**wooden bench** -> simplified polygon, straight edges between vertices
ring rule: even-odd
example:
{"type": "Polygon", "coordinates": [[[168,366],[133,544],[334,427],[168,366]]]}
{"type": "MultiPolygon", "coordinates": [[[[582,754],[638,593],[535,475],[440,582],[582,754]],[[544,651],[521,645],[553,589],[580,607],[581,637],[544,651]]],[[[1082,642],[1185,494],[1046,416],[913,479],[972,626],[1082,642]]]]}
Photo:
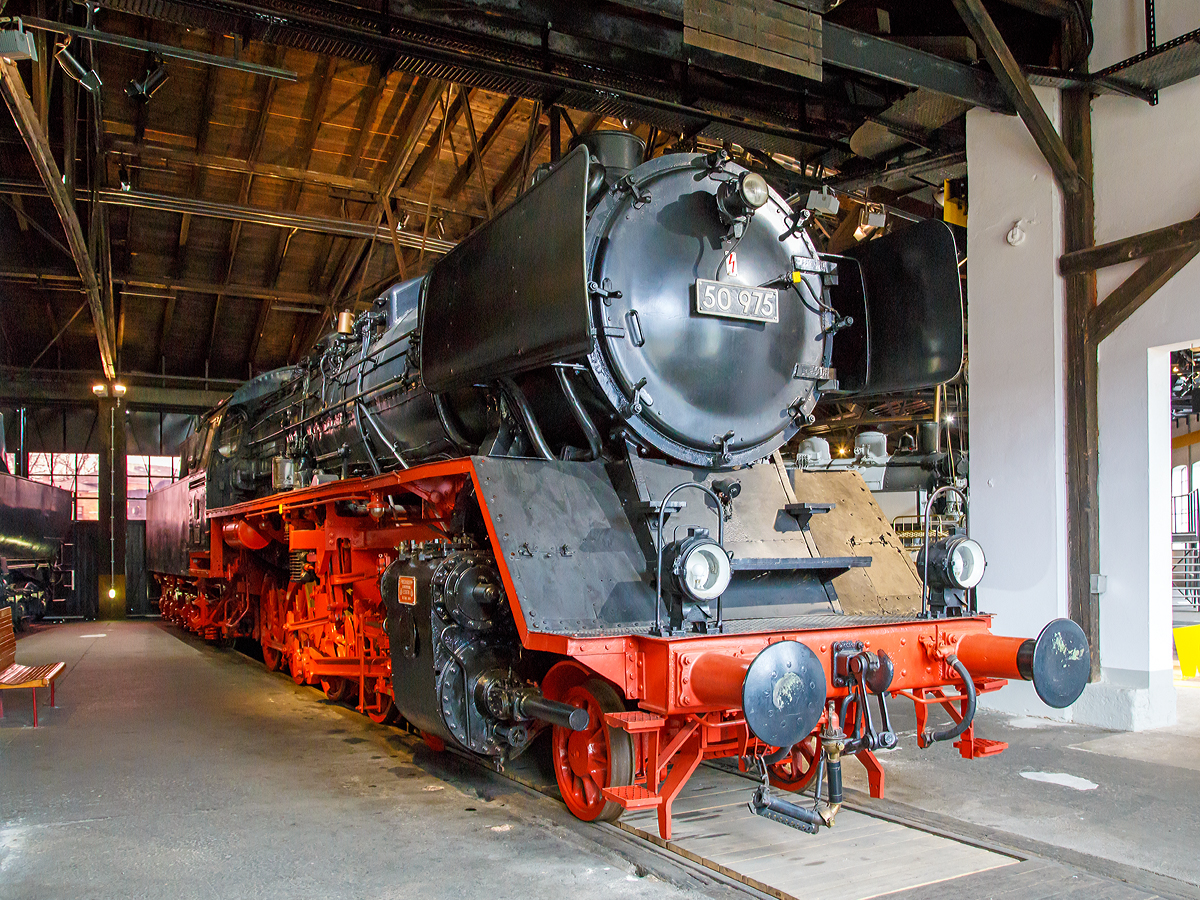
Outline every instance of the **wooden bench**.
{"type": "MultiPolygon", "coordinates": [[[[16,644],[12,621],[12,609],[6,606],[0,609],[0,691],[6,690],[30,688],[33,698],[33,723],[36,728],[38,724],[36,688],[49,686],[51,707],[55,707],[55,681],[65,667],[65,663],[61,662],[39,666],[25,666],[16,664],[15,659],[16,644]]],[[[0,703],[0,719],[4,716],[2,701],[0,703]]]]}

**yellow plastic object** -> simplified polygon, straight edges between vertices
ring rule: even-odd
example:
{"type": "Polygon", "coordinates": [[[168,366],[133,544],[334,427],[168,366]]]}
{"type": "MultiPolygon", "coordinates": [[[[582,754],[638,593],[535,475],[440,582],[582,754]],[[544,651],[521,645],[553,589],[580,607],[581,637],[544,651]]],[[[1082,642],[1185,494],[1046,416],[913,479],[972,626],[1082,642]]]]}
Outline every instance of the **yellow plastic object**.
{"type": "Polygon", "coordinates": [[[968,218],[966,197],[962,185],[948,179],[943,185],[944,198],[943,215],[943,220],[951,224],[966,227],[968,218]]]}
{"type": "Polygon", "coordinates": [[[1200,675],[1200,625],[1173,628],[1175,645],[1181,668],[1183,678],[1189,678],[1200,675]]]}

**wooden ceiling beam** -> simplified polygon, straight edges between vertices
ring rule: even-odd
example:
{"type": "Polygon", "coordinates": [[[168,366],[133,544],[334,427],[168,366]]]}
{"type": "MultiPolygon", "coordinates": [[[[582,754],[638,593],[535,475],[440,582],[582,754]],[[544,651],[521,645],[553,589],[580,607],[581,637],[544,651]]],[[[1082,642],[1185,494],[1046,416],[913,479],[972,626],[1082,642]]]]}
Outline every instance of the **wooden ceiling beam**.
{"type": "Polygon", "coordinates": [[[551,129],[549,125],[540,123],[540,105],[534,103],[534,112],[539,118],[526,143],[519,148],[493,188],[492,201],[494,208],[500,208],[504,199],[513,186],[518,184],[523,173],[549,137],[551,129]]]}
{"type": "MultiPolygon", "coordinates": [[[[493,189],[492,193],[493,207],[500,208],[503,200],[510,190],[521,181],[522,172],[526,169],[526,148],[522,147],[516,154],[493,189]]],[[[530,164],[550,135],[551,126],[539,124],[528,149],[530,164]]],[[[603,114],[593,113],[588,115],[578,130],[579,135],[587,134],[596,129],[606,118],[603,114]]]]}
{"type": "MultiPolygon", "coordinates": [[[[227,297],[251,300],[272,299],[282,303],[322,306],[328,303],[327,296],[319,293],[266,288],[260,285],[232,284],[194,280],[155,280],[152,275],[114,273],[114,284],[123,286],[125,290],[148,290],[173,295],[187,293],[212,295],[221,294],[227,297]]],[[[0,269],[0,281],[27,284],[37,289],[53,290],[58,289],[75,293],[80,293],[80,277],[75,273],[30,267],[19,269],[0,269]]]]}
{"type": "MultiPolygon", "coordinates": [[[[250,148],[246,158],[252,162],[256,161],[266,136],[270,109],[278,84],[276,79],[266,78],[259,107],[250,148]]],[[[235,220],[231,225],[226,254],[226,260],[224,282],[231,281],[243,222],[235,220]]],[[[208,342],[205,352],[205,373],[209,371],[218,322],[222,295],[218,294],[215,298],[210,326],[208,342]]],[[[253,175],[243,177],[239,197],[239,204],[244,206],[248,203],[253,181],[253,175]]],[[[272,65],[279,60],[280,52],[277,47],[272,54],[272,65]]]]}
{"type": "MultiPolygon", "coordinates": [[[[478,142],[480,156],[486,155],[511,118],[519,99],[511,96],[506,99],[484,131],[478,142]]],[[[475,162],[473,153],[459,168],[453,177],[444,194],[444,199],[453,200],[463,189],[473,173],[475,162]]]]}
{"type": "MultiPolygon", "coordinates": [[[[448,132],[454,128],[469,101],[471,89],[460,87],[445,114],[445,122],[438,124],[408,172],[404,174],[403,182],[397,182],[402,186],[412,188],[421,182],[436,163],[441,149],[438,135],[444,130],[448,132]]],[[[384,191],[384,195],[390,195],[390,191],[384,191]]]]}
{"type": "MultiPolygon", "coordinates": [[[[252,176],[256,179],[270,178],[295,181],[361,195],[361,198],[349,198],[371,203],[378,189],[377,183],[369,179],[346,175],[302,170],[291,166],[258,162],[253,163],[232,157],[158,145],[143,145],[140,149],[127,140],[111,139],[107,148],[109,153],[134,160],[155,171],[170,171],[170,165],[188,166],[252,176]],[[148,165],[153,160],[161,160],[169,165],[160,167],[148,165]]],[[[486,217],[482,206],[471,206],[436,197],[432,205],[438,210],[476,218],[486,217]]],[[[428,198],[417,191],[398,187],[392,191],[393,198],[411,207],[425,208],[428,198]]]]}
{"type": "MultiPolygon", "coordinates": [[[[211,120],[216,98],[218,67],[206,67],[195,145],[197,162],[192,163],[187,196],[194,199],[202,196],[207,173],[205,167],[198,162],[208,146],[211,120]]],[[[170,278],[174,281],[182,280],[190,231],[191,214],[183,213],[180,218],[180,223],[173,260],[170,269],[170,278]]],[[[165,356],[175,308],[175,299],[166,302],[160,328],[157,358],[165,371],[165,356]]],[[[212,53],[217,54],[224,36],[217,35],[212,40],[212,53]]],[[[140,143],[134,149],[142,150],[140,143]]]]}
{"type": "MultiPolygon", "coordinates": [[[[376,183],[376,196],[391,197],[398,186],[402,175],[436,107],[437,101],[445,86],[444,82],[430,79],[422,85],[415,101],[398,127],[396,148],[390,162],[376,183]]],[[[331,310],[342,297],[350,280],[357,269],[368,244],[366,240],[355,240],[348,247],[330,283],[329,302],[331,310]]],[[[383,209],[376,203],[369,209],[365,218],[377,227],[384,218],[383,209]]]]}
{"type": "Polygon", "coordinates": [[[471,150],[468,160],[475,160],[475,170],[479,178],[481,194],[485,203],[488,218],[491,219],[494,213],[482,160],[482,154],[469,101],[463,104],[463,114],[467,124],[471,150]]]}
{"type": "Polygon", "coordinates": [[[0,57],[0,89],[12,113],[18,129],[30,151],[41,178],[63,225],[67,239],[86,293],[98,341],[102,369],[106,378],[114,378],[116,374],[116,359],[112,344],[110,324],[104,308],[100,285],[86,243],[73,199],[66,191],[47,136],[40,124],[15,63],[0,57]]]}
{"type": "MultiPolygon", "coordinates": [[[[310,110],[302,133],[296,142],[299,152],[292,163],[299,169],[308,170],[336,77],[337,67],[335,59],[330,56],[324,56],[319,63],[314,78],[316,86],[311,99],[310,110]]],[[[265,279],[266,286],[276,288],[295,229],[285,239],[282,230],[275,230],[270,257],[273,261],[265,279]]],[[[272,308],[272,300],[264,299],[260,304],[259,314],[248,352],[247,365],[249,371],[253,372],[258,350],[272,308]]],[[[293,181],[289,185],[283,206],[284,212],[296,212],[303,189],[303,182],[293,181]]]]}
{"type": "Polygon", "coordinates": [[[1001,88],[1015,108],[1050,166],[1062,190],[1068,194],[1074,194],[1083,188],[1083,181],[1078,168],[1067,147],[1035,95],[1031,86],[1003,39],[981,0],[951,0],[996,77],[1001,88]]]}
{"type": "MultiPolygon", "coordinates": [[[[342,176],[352,175],[359,163],[371,133],[372,126],[377,117],[391,73],[374,64],[371,68],[371,79],[364,89],[364,98],[355,122],[356,137],[350,151],[338,165],[338,174],[342,176]]],[[[324,274],[334,239],[332,235],[321,235],[310,269],[309,278],[310,289],[316,290],[324,274]]],[[[370,190],[370,183],[362,178],[365,192],[370,190]]]]}

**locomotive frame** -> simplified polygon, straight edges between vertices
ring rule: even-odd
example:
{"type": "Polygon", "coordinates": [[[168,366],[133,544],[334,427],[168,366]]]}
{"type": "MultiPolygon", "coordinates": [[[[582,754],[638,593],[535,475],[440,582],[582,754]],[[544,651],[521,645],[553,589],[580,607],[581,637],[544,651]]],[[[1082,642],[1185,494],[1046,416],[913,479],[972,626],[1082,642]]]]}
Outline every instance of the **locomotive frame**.
{"type": "MultiPolygon", "coordinates": [[[[884,796],[885,774],[870,742],[888,733],[862,714],[848,670],[838,677],[839,647],[848,645],[891,660],[895,675],[886,692],[915,703],[921,747],[948,736],[965,759],[999,754],[1008,744],[977,737],[972,719],[977,695],[1004,687],[1008,679],[1031,679],[1032,641],[991,635],[989,615],[921,619],[887,616],[824,617],[803,626],[751,633],[653,635],[644,633],[562,635],[530,629],[485,494],[476,458],[465,458],[279,494],[209,512],[209,551],[190,554],[188,577],[162,576],[162,616],[210,640],[257,639],[267,668],[286,670],[296,682],[320,686],[331,699],[348,701],[379,724],[398,719],[380,578],[402,553],[439,554],[454,546],[445,534],[468,482],[480,501],[496,562],[523,649],[552,659],[539,684],[542,696],[588,710],[588,727],[580,731],[553,724],[553,761],[566,806],[581,819],[612,819],[625,809],[657,808],[662,838],[671,838],[671,805],[701,761],[720,758],[769,759],[769,784],[791,792],[811,788],[826,744],[857,733],[866,740],[852,753],[867,770],[872,797],[884,796]],[[803,642],[820,660],[827,696],[816,728],[783,754],[756,737],[741,706],[745,670],[766,647],[783,642],[803,642]],[[262,565],[262,551],[272,544],[312,574],[283,583],[283,574],[262,565]],[[939,736],[925,727],[932,706],[948,711],[953,725],[939,736]],[[970,676],[955,668],[954,659],[965,660],[970,676]]],[[[443,738],[422,732],[431,747],[444,749],[443,738]]],[[[1059,632],[1048,629],[1036,645],[1047,646],[1059,632]]],[[[187,481],[165,489],[187,490],[187,481]]]]}

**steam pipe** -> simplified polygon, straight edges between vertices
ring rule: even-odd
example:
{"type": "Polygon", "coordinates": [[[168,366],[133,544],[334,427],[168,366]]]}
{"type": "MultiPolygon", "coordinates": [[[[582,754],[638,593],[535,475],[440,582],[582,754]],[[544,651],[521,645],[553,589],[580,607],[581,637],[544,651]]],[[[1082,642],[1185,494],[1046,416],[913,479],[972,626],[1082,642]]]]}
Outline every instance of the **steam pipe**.
{"type": "Polygon", "coordinates": [[[554,456],[549,447],[524,394],[520,388],[511,377],[503,377],[498,380],[506,394],[514,404],[521,419],[522,425],[534,448],[539,457],[546,460],[554,460],[554,456]]]}
{"type": "Polygon", "coordinates": [[[475,446],[465,438],[457,424],[452,418],[455,413],[448,407],[443,394],[432,394],[433,402],[441,425],[447,436],[456,447],[469,451],[475,446]]]}
{"type": "Polygon", "coordinates": [[[556,375],[573,414],[585,436],[589,446],[588,454],[574,457],[588,461],[599,459],[602,449],[600,433],[582,405],[566,370],[561,367],[555,367],[556,375]]]}

